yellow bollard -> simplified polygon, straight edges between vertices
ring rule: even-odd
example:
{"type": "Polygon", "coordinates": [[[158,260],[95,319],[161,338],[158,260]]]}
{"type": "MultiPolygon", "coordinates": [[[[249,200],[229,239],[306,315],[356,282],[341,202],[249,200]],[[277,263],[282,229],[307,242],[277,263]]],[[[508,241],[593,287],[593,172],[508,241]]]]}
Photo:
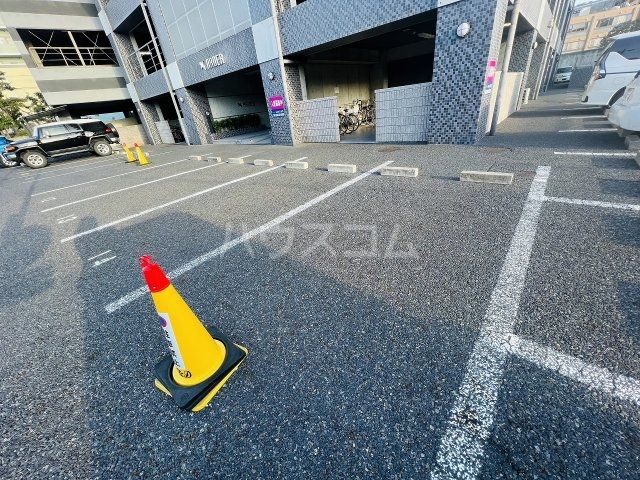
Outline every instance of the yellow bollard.
{"type": "Polygon", "coordinates": [[[123,150],[125,151],[127,158],[127,162],[125,163],[134,163],[136,160],[133,153],[128,147],[125,142],[124,144],[123,142],[123,150]]]}
{"type": "Polygon", "coordinates": [[[137,158],[140,166],[145,166],[150,163],[147,157],[137,143],[134,144],[134,145],[137,158]]]}
{"type": "Polygon", "coordinates": [[[148,256],[144,256],[140,258],[142,272],[152,297],[166,339],[169,345],[170,354],[158,363],[155,368],[155,386],[164,393],[172,397],[180,408],[197,412],[206,407],[246,357],[248,351],[245,347],[232,343],[224,334],[214,327],[207,329],[200,321],[173,286],[160,267],[148,256]]]}

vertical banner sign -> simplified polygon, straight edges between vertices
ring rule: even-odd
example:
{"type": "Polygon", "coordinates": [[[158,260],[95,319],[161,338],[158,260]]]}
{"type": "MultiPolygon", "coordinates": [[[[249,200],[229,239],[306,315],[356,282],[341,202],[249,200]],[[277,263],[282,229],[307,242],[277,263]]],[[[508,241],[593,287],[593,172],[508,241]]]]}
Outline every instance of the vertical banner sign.
{"type": "Polygon", "coordinates": [[[484,92],[482,93],[486,94],[491,92],[493,88],[494,84],[497,65],[497,59],[488,59],[486,76],[485,81],[484,92]]]}
{"type": "Polygon", "coordinates": [[[273,96],[269,98],[269,107],[273,118],[274,117],[283,117],[285,114],[285,101],[283,96],[273,96]]]}

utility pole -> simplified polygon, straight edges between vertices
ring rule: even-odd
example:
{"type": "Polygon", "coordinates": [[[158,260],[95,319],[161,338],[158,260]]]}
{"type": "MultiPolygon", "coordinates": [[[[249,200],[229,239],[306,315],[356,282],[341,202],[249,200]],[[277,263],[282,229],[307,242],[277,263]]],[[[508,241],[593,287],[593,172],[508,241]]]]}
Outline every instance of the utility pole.
{"type": "Polygon", "coordinates": [[[494,110],[489,135],[493,136],[495,134],[499,120],[500,111],[507,88],[507,81],[506,77],[509,70],[510,63],[521,7],[520,0],[515,0],[511,18],[511,24],[509,28],[507,43],[502,67],[502,71],[494,110]]]}

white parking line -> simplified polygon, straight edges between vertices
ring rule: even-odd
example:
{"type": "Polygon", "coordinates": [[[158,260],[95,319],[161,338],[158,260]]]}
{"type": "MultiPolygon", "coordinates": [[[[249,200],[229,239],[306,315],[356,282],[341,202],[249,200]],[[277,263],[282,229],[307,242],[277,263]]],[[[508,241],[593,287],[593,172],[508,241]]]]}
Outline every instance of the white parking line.
{"type": "Polygon", "coordinates": [[[56,200],[56,197],[50,197],[46,198],[42,200],[41,199],[41,203],[46,203],[56,200]]]}
{"type": "Polygon", "coordinates": [[[93,266],[94,268],[99,266],[110,261],[111,261],[118,257],[116,256],[111,256],[113,257],[104,258],[106,259],[96,260],[93,264],[93,266]]]}
{"type": "Polygon", "coordinates": [[[578,205],[585,206],[608,208],[633,211],[640,211],[640,205],[636,204],[627,204],[606,202],[589,200],[575,199],[561,197],[545,196],[543,200],[559,203],[578,205]]]}
{"type": "MultiPolygon", "coordinates": [[[[169,279],[174,279],[215,258],[253,238],[281,224],[291,218],[322,202],[328,198],[336,194],[373,174],[392,163],[394,161],[388,161],[352,179],[347,181],[278,217],[230,241],[223,244],[215,249],[196,258],[168,273],[169,279]]],[[[112,313],[132,302],[144,295],[148,292],[147,286],[143,286],[131,292],[105,307],[106,313],[112,313]]]]}
{"type": "Polygon", "coordinates": [[[35,175],[39,173],[44,173],[49,172],[52,170],[58,171],[67,169],[72,168],[76,168],[85,166],[90,165],[94,165],[106,163],[115,159],[111,157],[107,157],[100,160],[93,159],[80,162],[78,161],[72,161],[70,165],[66,163],[59,165],[51,164],[44,169],[31,169],[26,172],[22,173],[23,176],[31,176],[35,175]]]}
{"type": "Polygon", "coordinates": [[[216,164],[209,165],[163,177],[149,181],[134,185],[103,193],[70,202],[41,210],[41,213],[45,213],[51,211],[59,209],[100,198],[133,189],[152,184],[195,172],[219,166],[224,164],[216,164]]]}
{"type": "Polygon", "coordinates": [[[559,133],[587,133],[585,132],[594,133],[615,132],[618,130],[614,128],[595,128],[593,129],[577,129],[559,130],[559,133]]]}
{"type": "Polygon", "coordinates": [[[111,253],[112,250],[108,250],[93,256],[87,259],[89,261],[94,260],[100,257],[108,254],[111,253]]]}
{"type": "Polygon", "coordinates": [[[277,166],[272,168],[267,169],[217,185],[213,187],[206,189],[148,209],[143,211],[102,225],[86,231],[80,232],[72,236],[62,239],[60,243],[65,243],[72,240],[97,232],[148,214],[175,204],[180,203],[227,186],[252,178],[256,176],[265,174],[283,167],[281,166],[277,166]]]}
{"type": "Polygon", "coordinates": [[[627,376],[616,374],[607,369],[591,365],[575,357],[561,353],[555,350],[521,338],[515,335],[507,335],[505,344],[501,345],[509,352],[542,368],[550,369],[566,377],[583,384],[593,390],[601,391],[614,397],[640,405],[640,381],[627,376]]]}
{"type": "Polygon", "coordinates": [[[33,197],[68,189],[86,185],[128,175],[144,172],[182,162],[189,160],[185,158],[179,160],[170,162],[160,165],[148,166],[143,169],[132,170],[132,171],[119,174],[112,175],[105,177],[93,180],[83,182],[71,185],[48,190],[41,192],[36,193],[31,195],[33,197]]]}
{"type": "Polygon", "coordinates": [[[587,119],[596,118],[600,119],[602,118],[606,118],[606,116],[604,115],[587,115],[583,116],[577,116],[561,117],[562,120],[582,119],[587,119]]]}
{"type": "Polygon", "coordinates": [[[555,151],[554,154],[557,155],[593,156],[601,156],[612,157],[610,156],[625,157],[632,158],[636,156],[636,154],[631,152],[589,152],[573,151],[563,152],[559,151],[555,151]]]}
{"type": "Polygon", "coordinates": [[[57,223],[60,224],[62,224],[67,223],[76,219],[78,217],[75,215],[68,215],[68,216],[57,219],[57,223]]]}
{"type": "Polygon", "coordinates": [[[87,168],[72,171],[49,176],[39,177],[25,181],[21,182],[22,184],[36,182],[42,180],[61,177],[62,176],[70,175],[83,172],[119,165],[124,165],[125,162],[121,161],[102,165],[94,166],[87,168]]]}
{"type": "Polygon", "coordinates": [[[467,369],[449,418],[447,429],[442,438],[436,458],[436,465],[431,475],[432,480],[457,479],[476,479],[481,470],[485,444],[491,434],[498,394],[502,382],[507,355],[506,349],[495,349],[496,342],[512,332],[516,321],[522,291],[524,286],[541,210],[551,167],[542,166],[538,168],[496,285],[486,312],[480,335],[475,344],[467,364],[467,369]]]}
{"type": "Polygon", "coordinates": [[[569,108],[564,108],[559,110],[566,111],[573,111],[590,110],[594,110],[598,109],[597,107],[589,106],[581,106],[583,107],[569,108]]]}

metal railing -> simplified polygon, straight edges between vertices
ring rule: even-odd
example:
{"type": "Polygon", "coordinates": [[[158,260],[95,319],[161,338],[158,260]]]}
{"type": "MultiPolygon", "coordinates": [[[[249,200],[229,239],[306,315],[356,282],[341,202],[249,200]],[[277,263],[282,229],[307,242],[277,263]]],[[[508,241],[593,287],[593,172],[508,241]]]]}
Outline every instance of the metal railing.
{"type": "Polygon", "coordinates": [[[48,46],[44,47],[29,47],[29,52],[36,65],[40,67],[57,66],[90,66],[117,65],[115,53],[111,47],[101,47],[97,46],[85,47],[59,47],[48,46]]]}
{"type": "Polygon", "coordinates": [[[129,54],[126,59],[132,70],[142,76],[149,75],[159,70],[163,67],[163,60],[154,47],[153,40],[152,40],[140,46],[133,53],[129,54]]]}

